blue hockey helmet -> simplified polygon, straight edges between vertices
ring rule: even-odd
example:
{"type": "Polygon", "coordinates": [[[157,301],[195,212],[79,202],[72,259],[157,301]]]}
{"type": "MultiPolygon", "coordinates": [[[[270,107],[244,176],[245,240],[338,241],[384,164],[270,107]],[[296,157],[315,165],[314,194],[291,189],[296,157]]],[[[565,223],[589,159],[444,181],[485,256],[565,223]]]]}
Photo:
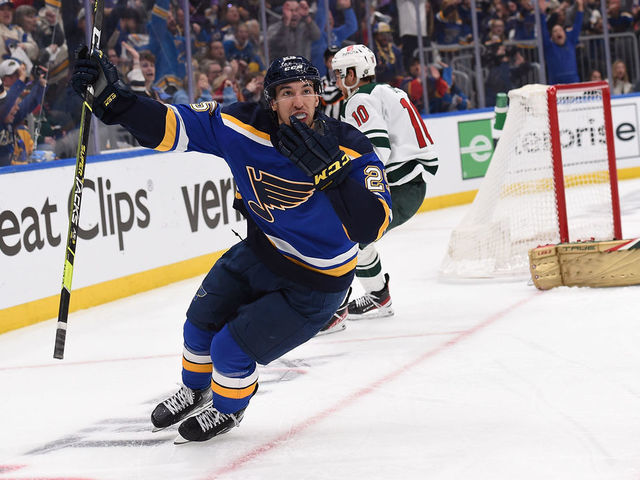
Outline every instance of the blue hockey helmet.
{"type": "Polygon", "coordinates": [[[271,64],[268,69],[264,79],[264,93],[267,103],[275,97],[275,88],[276,86],[295,81],[306,80],[312,82],[315,91],[320,94],[321,81],[318,69],[305,58],[301,56],[283,56],[275,59],[271,64]]]}

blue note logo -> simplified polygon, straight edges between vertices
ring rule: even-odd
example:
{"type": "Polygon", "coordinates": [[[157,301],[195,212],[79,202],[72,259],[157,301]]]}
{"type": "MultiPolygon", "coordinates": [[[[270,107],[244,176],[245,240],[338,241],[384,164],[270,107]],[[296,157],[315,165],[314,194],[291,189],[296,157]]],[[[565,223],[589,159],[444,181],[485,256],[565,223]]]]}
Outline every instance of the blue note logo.
{"type": "Polygon", "coordinates": [[[282,211],[289,208],[295,208],[308,200],[314,192],[314,187],[312,183],[308,182],[297,182],[288,180],[260,171],[256,174],[255,168],[247,166],[247,170],[255,195],[256,201],[252,200],[247,201],[249,206],[253,212],[268,222],[273,222],[274,218],[271,212],[275,209],[282,211]]]}

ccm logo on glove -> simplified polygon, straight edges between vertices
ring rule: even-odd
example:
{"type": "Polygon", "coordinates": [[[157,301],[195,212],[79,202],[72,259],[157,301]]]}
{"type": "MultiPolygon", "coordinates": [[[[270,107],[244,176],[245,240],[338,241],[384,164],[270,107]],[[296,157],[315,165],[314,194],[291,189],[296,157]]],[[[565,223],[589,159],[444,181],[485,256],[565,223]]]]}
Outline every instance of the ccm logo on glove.
{"type": "Polygon", "coordinates": [[[274,144],[278,151],[287,157],[307,175],[312,178],[317,189],[322,190],[329,188],[334,188],[346,178],[352,166],[350,159],[339,147],[337,138],[329,130],[325,122],[320,117],[314,121],[314,128],[309,127],[298,120],[294,115],[290,117],[291,127],[283,123],[276,134],[274,144]]]}
{"type": "Polygon", "coordinates": [[[336,161],[326,168],[314,176],[314,183],[316,186],[325,181],[337,172],[351,161],[350,157],[344,153],[341,159],[336,161]]]}

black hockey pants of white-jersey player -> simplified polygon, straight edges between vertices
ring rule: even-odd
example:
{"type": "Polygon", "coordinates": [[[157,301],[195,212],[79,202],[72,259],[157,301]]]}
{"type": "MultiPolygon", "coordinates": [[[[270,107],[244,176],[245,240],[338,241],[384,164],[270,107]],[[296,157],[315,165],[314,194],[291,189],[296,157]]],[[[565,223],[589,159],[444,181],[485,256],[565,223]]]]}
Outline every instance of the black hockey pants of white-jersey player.
{"type": "MultiPolygon", "coordinates": [[[[336,76],[338,86],[343,92],[346,102],[341,119],[357,128],[369,138],[378,156],[385,163],[386,176],[391,192],[393,206],[391,222],[387,231],[401,225],[414,216],[424,201],[427,186],[425,181],[433,179],[438,167],[438,160],[431,137],[421,116],[404,91],[375,81],[376,62],[374,53],[364,45],[353,45],[340,49],[332,59],[332,68],[336,76]]],[[[333,319],[343,317],[346,309],[350,320],[388,316],[393,315],[392,302],[389,287],[389,275],[383,270],[381,260],[374,244],[362,242],[356,269],[356,275],[365,291],[365,295],[343,304],[333,319]]]]}
{"type": "Polygon", "coordinates": [[[95,95],[94,113],[106,124],[121,124],[144,146],[161,151],[197,151],[209,155],[210,162],[227,162],[237,186],[235,207],[241,210],[247,219],[247,238],[232,246],[213,266],[189,304],[183,331],[182,388],[157,406],[150,417],[156,430],[181,422],[176,443],[208,440],[237,426],[258,387],[258,364],[268,364],[311,338],[325,325],[345,297],[354,275],[359,242],[369,243],[380,237],[391,219],[390,193],[383,176],[383,166],[368,141],[357,129],[317,112],[320,78],[317,69],[302,57],[292,56],[275,59],[265,77],[266,104],[245,102],[222,107],[213,102],[184,105],[166,105],[145,97],[136,97],[119,79],[116,69],[98,50],[89,56],[86,49],[78,52],[72,80],[73,88],[81,95],[89,85],[94,85],[95,95]]]}

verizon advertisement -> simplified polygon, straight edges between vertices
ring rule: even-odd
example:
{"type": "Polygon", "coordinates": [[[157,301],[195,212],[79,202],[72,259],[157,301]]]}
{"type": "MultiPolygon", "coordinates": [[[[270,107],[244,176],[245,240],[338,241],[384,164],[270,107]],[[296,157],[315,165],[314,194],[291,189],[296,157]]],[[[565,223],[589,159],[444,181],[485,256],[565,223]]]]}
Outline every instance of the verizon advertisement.
{"type": "MultiPolygon", "coordinates": [[[[106,161],[90,162],[87,166],[81,206],[79,239],[77,245],[73,279],[73,289],[99,283],[225,249],[237,240],[233,230],[244,236],[244,222],[233,209],[234,183],[228,168],[221,158],[197,154],[176,154],[166,153],[106,161]]],[[[1,309],[58,294],[61,286],[74,165],[0,175],[0,305],[1,309]]]]}

